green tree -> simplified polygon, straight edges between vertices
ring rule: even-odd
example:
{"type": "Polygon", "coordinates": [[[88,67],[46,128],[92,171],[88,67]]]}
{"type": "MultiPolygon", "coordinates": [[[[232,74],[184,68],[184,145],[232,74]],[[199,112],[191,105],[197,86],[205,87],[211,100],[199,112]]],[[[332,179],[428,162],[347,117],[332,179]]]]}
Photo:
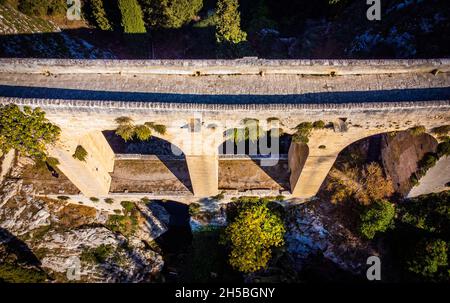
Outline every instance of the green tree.
{"type": "Polygon", "coordinates": [[[433,239],[431,240],[422,240],[416,247],[414,256],[412,260],[408,262],[408,270],[421,276],[427,278],[431,278],[435,276],[441,268],[444,268],[448,266],[448,260],[447,255],[448,247],[446,242],[440,239],[433,239]]]}
{"type": "Polygon", "coordinates": [[[166,132],[166,126],[161,124],[157,124],[153,122],[146,122],[141,125],[135,125],[132,119],[128,117],[120,117],[115,120],[118,125],[118,127],[115,132],[119,136],[126,141],[131,140],[135,137],[141,141],[145,141],[150,139],[153,133],[153,131],[159,134],[164,135],[166,132]]]}
{"type": "Polygon", "coordinates": [[[237,44],[246,41],[247,35],[244,31],[241,30],[240,19],[240,14],[238,10],[238,0],[220,0],[217,2],[216,15],[217,13],[216,34],[216,39],[218,43],[226,43],[237,44]]]}
{"type": "Polygon", "coordinates": [[[110,21],[105,10],[103,0],[89,0],[85,4],[89,13],[94,20],[97,26],[102,30],[112,30],[112,26],[110,21]]]}
{"type": "Polygon", "coordinates": [[[196,16],[203,6],[203,0],[141,0],[140,2],[143,8],[146,23],[150,26],[166,28],[179,28],[188,23],[196,16]]]}
{"type": "Polygon", "coordinates": [[[29,107],[24,107],[23,112],[16,104],[0,105],[0,148],[3,153],[7,153],[11,149],[15,149],[20,153],[38,160],[47,160],[46,145],[55,143],[59,138],[61,131],[59,127],[49,122],[45,117],[45,112],[39,108],[33,109],[29,107]]]}
{"type": "Polygon", "coordinates": [[[376,233],[385,231],[392,226],[395,215],[395,205],[386,200],[378,200],[365,208],[360,215],[360,223],[359,230],[361,234],[365,237],[369,239],[373,239],[376,233]]]}
{"type": "Polygon", "coordinates": [[[146,33],[146,29],[144,24],[142,11],[140,6],[136,0],[119,0],[118,5],[121,15],[122,20],[121,22],[123,29],[125,33],[133,34],[146,33]]]}
{"type": "Polygon", "coordinates": [[[226,228],[223,243],[228,243],[231,247],[231,251],[229,255],[229,261],[232,267],[242,272],[253,272],[265,268],[271,257],[272,252],[272,248],[284,245],[284,238],[285,228],[282,220],[279,215],[270,209],[268,203],[259,198],[254,202],[241,202],[241,207],[236,217],[230,225],[226,228]]]}
{"type": "Polygon", "coordinates": [[[18,9],[22,12],[28,15],[41,16],[50,16],[65,15],[67,11],[67,4],[66,0],[38,0],[40,1],[32,0],[19,0],[18,5],[18,9]]]}

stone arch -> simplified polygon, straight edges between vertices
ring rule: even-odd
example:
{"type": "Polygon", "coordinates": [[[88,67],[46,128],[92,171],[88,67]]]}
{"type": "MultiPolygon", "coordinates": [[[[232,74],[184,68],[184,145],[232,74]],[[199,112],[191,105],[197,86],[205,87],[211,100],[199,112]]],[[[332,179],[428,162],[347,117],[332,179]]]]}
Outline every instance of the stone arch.
{"type": "Polygon", "coordinates": [[[112,174],[111,192],[118,192],[128,191],[135,192],[178,192],[187,191],[193,194],[193,189],[185,154],[178,146],[158,135],[153,135],[148,141],[132,140],[126,142],[112,130],[104,130],[103,134],[110,145],[116,156],[115,163],[115,168],[112,174]]]}

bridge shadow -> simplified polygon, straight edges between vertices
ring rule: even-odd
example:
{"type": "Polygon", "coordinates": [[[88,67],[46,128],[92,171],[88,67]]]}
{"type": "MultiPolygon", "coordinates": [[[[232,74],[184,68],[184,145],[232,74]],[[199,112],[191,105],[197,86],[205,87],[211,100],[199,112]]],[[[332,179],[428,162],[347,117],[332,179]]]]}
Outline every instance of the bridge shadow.
{"type": "Polygon", "coordinates": [[[130,154],[145,155],[155,155],[178,180],[192,193],[193,191],[185,156],[179,149],[180,155],[173,155],[172,149],[177,147],[172,145],[169,141],[153,136],[149,140],[143,141],[135,139],[128,141],[126,141],[116,134],[114,130],[107,130],[102,132],[115,154],[125,154],[132,155],[130,154]]]}
{"type": "Polygon", "coordinates": [[[70,89],[41,87],[37,87],[14,85],[0,85],[0,96],[4,97],[21,98],[37,98],[61,100],[112,101],[182,103],[230,104],[323,104],[328,103],[333,104],[356,103],[391,102],[414,102],[423,101],[446,100],[450,99],[450,86],[433,88],[417,88],[367,91],[324,92],[300,94],[278,95],[251,95],[247,94],[237,95],[224,94],[220,95],[194,94],[166,93],[140,92],[128,92],[70,89]]]}
{"type": "Polygon", "coordinates": [[[39,266],[42,264],[37,257],[25,242],[21,240],[11,233],[6,229],[0,227],[0,244],[4,245],[6,254],[15,254],[18,263],[25,264],[31,266],[39,266]]]}
{"type": "Polygon", "coordinates": [[[287,161],[282,159],[274,160],[268,160],[272,157],[287,157],[287,156],[291,142],[291,135],[287,134],[282,134],[279,138],[279,140],[272,141],[268,136],[270,137],[270,130],[255,143],[252,143],[248,139],[239,143],[242,144],[239,148],[232,138],[223,142],[218,148],[219,155],[239,156],[239,155],[248,157],[252,162],[275,182],[278,186],[284,190],[290,190],[289,177],[290,173],[288,168],[285,172],[282,166],[287,165],[287,161]],[[264,142],[268,142],[268,149],[271,150],[273,144],[278,144],[278,150],[268,155],[264,154],[260,147],[260,141],[264,142]],[[255,144],[256,146],[256,150],[251,150],[250,145],[255,144]],[[262,160],[265,155],[269,159],[262,160]]]}

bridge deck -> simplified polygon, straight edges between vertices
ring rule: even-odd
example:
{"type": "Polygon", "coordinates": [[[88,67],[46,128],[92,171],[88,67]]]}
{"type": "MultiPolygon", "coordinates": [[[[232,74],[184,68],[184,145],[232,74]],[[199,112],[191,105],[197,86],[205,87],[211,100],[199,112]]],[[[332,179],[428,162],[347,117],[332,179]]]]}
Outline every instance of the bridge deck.
{"type": "Polygon", "coordinates": [[[419,101],[442,100],[450,100],[450,73],[439,73],[435,75],[428,73],[382,74],[370,75],[320,76],[286,74],[270,75],[211,75],[207,76],[132,74],[63,74],[53,75],[13,73],[0,73],[0,97],[39,98],[52,99],[166,102],[185,103],[225,103],[232,104],[255,103],[341,103],[419,101]]]}

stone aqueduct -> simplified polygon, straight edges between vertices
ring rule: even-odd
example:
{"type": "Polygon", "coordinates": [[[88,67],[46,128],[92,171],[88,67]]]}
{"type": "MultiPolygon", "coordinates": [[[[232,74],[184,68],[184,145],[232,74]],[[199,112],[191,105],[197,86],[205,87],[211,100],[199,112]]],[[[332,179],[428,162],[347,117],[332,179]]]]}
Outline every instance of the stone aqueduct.
{"type": "Polygon", "coordinates": [[[264,60],[245,58],[240,60],[134,61],[0,59],[0,104],[13,103],[42,108],[47,113],[47,117],[62,128],[62,140],[50,149],[50,154],[60,160],[60,169],[84,195],[102,197],[108,195],[115,158],[114,153],[101,131],[116,128],[115,117],[124,116],[132,117],[137,124],[152,121],[167,125],[167,134],[161,137],[179,147],[184,152],[195,198],[218,194],[218,147],[223,141],[224,121],[228,121],[226,127],[241,127],[243,119],[254,118],[263,121],[275,116],[283,124],[282,129],[289,133],[300,122],[321,120],[332,123],[333,127],[313,131],[307,146],[296,143],[290,145],[288,157],[291,190],[292,197],[309,198],[316,194],[341,150],[353,142],[375,134],[406,129],[415,125],[423,125],[428,130],[450,122],[450,59],[420,60],[264,60]],[[77,145],[82,145],[90,154],[85,162],[74,159],[72,155],[77,145]]]}

